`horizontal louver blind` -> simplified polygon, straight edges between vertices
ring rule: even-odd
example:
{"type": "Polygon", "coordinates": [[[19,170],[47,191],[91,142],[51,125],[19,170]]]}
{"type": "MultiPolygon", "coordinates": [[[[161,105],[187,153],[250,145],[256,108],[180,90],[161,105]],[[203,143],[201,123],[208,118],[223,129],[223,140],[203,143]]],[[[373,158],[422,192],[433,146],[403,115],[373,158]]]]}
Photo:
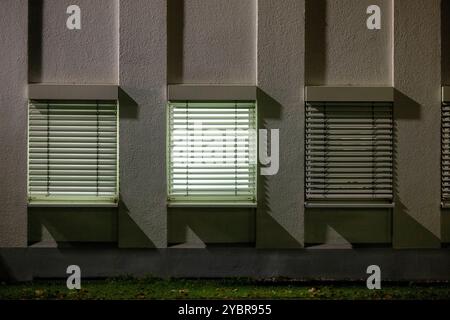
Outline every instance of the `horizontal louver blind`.
{"type": "Polygon", "coordinates": [[[30,101],[29,108],[28,192],[30,201],[49,200],[74,201],[97,200],[116,201],[118,192],[117,171],[117,105],[115,101],[84,102],[80,101],[30,101]]]}
{"type": "Polygon", "coordinates": [[[450,105],[445,102],[442,106],[442,112],[441,116],[442,120],[442,140],[441,144],[442,148],[441,153],[441,167],[442,173],[441,177],[442,199],[443,204],[447,205],[450,204],[450,105]]]}
{"type": "Polygon", "coordinates": [[[363,200],[383,200],[392,201],[393,195],[393,130],[392,103],[328,103],[306,103],[306,199],[311,201],[318,200],[358,201],[363,200]]]}
{"type": "Polygon", "coordinates": [[[202,102],[177,102],[169,104],[169,158],[168,171],[169,181],[168,186],[169,200],[174,201],[247,201],[254,202],[256,198],[256,112],[255,103],[251,102],[210,103],[202,102]]]}

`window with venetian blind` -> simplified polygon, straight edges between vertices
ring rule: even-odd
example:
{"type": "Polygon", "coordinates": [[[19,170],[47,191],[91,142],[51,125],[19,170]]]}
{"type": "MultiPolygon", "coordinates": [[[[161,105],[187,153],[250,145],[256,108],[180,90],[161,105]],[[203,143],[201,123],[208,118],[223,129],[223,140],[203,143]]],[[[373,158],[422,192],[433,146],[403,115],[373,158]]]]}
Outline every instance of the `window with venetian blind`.
{"type": "Polygon", "coordinates": [[[393,202],[393,104],[389,102],[311,102],[306,104],[305,181],[306,201],[309,206],[320,204],[328,205],[389,204],[393,202]]]}
{"type": "Polygon", "coordinates": [[[441,128],[442,128],[441,137],[441,199],[443,207],[449,207],[450,203],[450,104],[445,101],[442,105],[441,117],[442,121],[441,128]]]}
{"type": "Polygon", "coordinates": [[[30,205],[72,205],[113,205],[117,203],[118,197],[118,110],[117,101],[80,101],[30,100],[29,105],[28,130],[28,197],[30,205]]]}
{"type": "Polygon", "coordinates": [[[171,205],[251,205],[256,203],[257,144],[256,135],[256,102],[208,102],[179,101],[168,103],[168,200],[171,205]]]}

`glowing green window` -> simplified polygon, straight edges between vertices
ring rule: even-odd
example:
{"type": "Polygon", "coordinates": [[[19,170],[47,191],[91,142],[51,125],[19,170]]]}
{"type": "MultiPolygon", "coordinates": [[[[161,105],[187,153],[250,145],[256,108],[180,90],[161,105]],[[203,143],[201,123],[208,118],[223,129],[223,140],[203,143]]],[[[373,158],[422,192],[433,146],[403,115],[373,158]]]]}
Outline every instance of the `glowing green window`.
{"type": "Polygon", "coordinates": [[[172,205],[254,205],[256,201],[257,146],[256,131],[257,127],[256,102],[194,102],[183,101],[168,103],[168,201],[172,205]]]}

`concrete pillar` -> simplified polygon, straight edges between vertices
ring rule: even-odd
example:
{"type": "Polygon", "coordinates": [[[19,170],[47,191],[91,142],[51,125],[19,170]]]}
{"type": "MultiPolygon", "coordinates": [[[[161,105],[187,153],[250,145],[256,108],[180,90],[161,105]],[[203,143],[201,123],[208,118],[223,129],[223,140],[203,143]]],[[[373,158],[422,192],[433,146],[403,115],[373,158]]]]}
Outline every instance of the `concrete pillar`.
{"type": "Polygon", "coordinates": [[[394,83],[396,90],[394,113],[396,123],[395,160],[395,203],[393,233],[393,245],[397,248],[440,247],[440,241],[440,131],[441,83],[441,51],[440,42],[441,32],[440,9],[441,0],[395,0],[394,5],[394,83]]]}
{"type": "Polygon", "coordinates": [[[2,88],[0,95],[0,220],[0,247],[27,247],[27,139],[26,135],[27,119],[27,95],[26,90],[27,86],[28,68],[27,54],[28,48],[28,4],[26,0],[6,0],[0,2],[0,30],[2,30],[0,37],[0,76],[2,88]]]}

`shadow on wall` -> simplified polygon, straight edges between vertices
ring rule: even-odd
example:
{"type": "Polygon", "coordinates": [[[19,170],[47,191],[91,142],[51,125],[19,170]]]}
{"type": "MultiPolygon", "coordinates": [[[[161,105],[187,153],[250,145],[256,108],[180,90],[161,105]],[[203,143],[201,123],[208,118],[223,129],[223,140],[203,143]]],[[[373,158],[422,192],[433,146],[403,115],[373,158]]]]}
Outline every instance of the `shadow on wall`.
{"type": "Polygon", "coordinates": [[[167,51],[168,55],[167,60],[167,75],[168,83],[176,84],[177,83],[181,83],[183,78],[183,40],[184,18],[184,0],[172,0],[167,2],[167,51]]]}
{"type": "Polygon", "coordinates": [[[253,208],[215,208],[169,208],[168,213],[168,241],[170,246],[175,246],[181,248],[203,248],[220,244],[230,246],[242,245],[249,246],[253,246],[255,241],[255,213],[253,208]]]}
{"type": "MultiPolygon", "coordinates": [[[[119,202],[117,221],[118,226],[117,239],[119,247],[148,248],[154,248],[156,247],[152,240],[150,239],[132,217],[126,203],[121,199],[119,202]]],[[[119,88],[120,121],[125,120],[137,120],[139,116],[139,105],[123,88],[119,88]]],[[[120,144],[128,142],[125,134],[120,134],[120,144]]],[[[125,174],[124,168],[120,167],[120,178],[125,174]]]]}
{"type": "MultiPolygon", "coordinates": [[[[12,283],[22,281],[32,281],[32,274],[31,270],[33,266],[29,261],[29,251],[25,248],[4,248],[0,250],[0,281],[12,283]]],[[[0,301],[2,298],[0,296],[0,301]]]]}
{"type": "MultiPolygon", "coordinates": [[[[274,217],[271,202],[271,194],[274,190],[270,187],[269,180],[277,177],[265,176],[261,175],[259,165],[258,166],[258,203],[256,224],[256,243],[258,247],[265,248],[301,248],[302,246],[274,217]]],[[[281,120],[283,110],[281,104],[259,88],[257,92],[258,110],[258,128],[271,129],[268,121],[273,120],[281,120]]],[[[267,148],[270,151],[270,139],[267,148]]]]}
{"type": "Polygon", "coordinates": [[[442,243],[450,244],[450,210],[448,209],[443,209],[441,212],[441,239],[442,243]]]}
{"type": "Polygon", "coordinates": [[[125,119],[138,119],[139,111],[137,102],[132,98],[121,88],[119,88],[119,94],[118,92],[119,100],[119,109],[120,107],[119,113],[120,119],[124,118],[125,119]]]}
{"type": "Polygon", "coordinates": [[[367,244],[385,244],[391,242],[391,216],[390,209],[350,209],[307,208],[305,211],[305,241],[308,245],[319,244],[324,244],[332,246],[367,244]]]}
{"type": "Polygon", "coordinates": [[[40,242],[54,243],[56,247],[58,242],[117,242],[117,208],[41,208],[37,207],[28,209],[28,236],[30,245],[40,242]]]}
{"type": "MultiPolygon", "coordinates": [[[[450,85],[450,37],[446,36],[442,36],[441,39],[441,80],[443,85],[450,85]]],[[[450,33],[450,1],[441,1],[441,35],[449,35],[450,33]]]]}
{"type": "Polygon", "coordinates": [[[145,233],[142,229],[135,221],[130,214],[128,208],[125,203],[121,200],[119,203],[118,218],[117,222],[119,227],[118,238],[119,247],[142,248],[156,248],[156,245],[152,241],[145,233]]]}
{"type": "Polygon", "coordinates": [[[42,60],[42,42],[43,20],[43,0],[28,0],[29,7],[28,16],[29,25],[28,23],[28,78],[30,83],[41,82],[42,60]]]}
{"type": "Polygon", "coordinates": [[[0,253],[0,280],[3,281],[8,281],[12,280],[12,271],[10,266],[8,266],[5,260],[0,253]]]}
{"type": "Polygon", "coordinates": [[[398,172],[399,168],[398,159],[398,149],[399,145],[398,136],[398,120],[402,119],[411,120],[420,120],[422,111],[420,104],[396,89],[394,95],[394,128],[393,132],[394,140],[394,169],[394,197],[395,205],[393,217],[393,234],[392,238],[393,246],[398,248],[405,247],[426,247],[440,242],[441,240],[428,230],[409,214],[409,209],[404,203],[399,192],[399,183],[398,172]]]}
{"type": "Polygon", "coordinates": [[[325,75],[327,67],[326,62],[326,30],[327,24],[326,20],[327,12],[326,0],[306,0],[305,7],[306,18],[305,35],[305,46],[308,50],[305,50],[305,78],[307,81],[308,85],[323,85],[326,81],[325,75]]]}

